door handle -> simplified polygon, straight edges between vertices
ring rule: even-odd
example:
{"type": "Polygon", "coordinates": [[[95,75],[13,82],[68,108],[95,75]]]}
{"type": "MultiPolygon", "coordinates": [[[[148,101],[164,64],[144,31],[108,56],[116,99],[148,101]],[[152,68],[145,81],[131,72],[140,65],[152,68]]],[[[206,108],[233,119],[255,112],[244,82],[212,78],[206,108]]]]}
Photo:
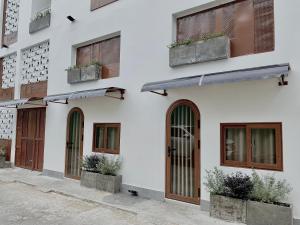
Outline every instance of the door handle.
{"type": "Polygon", "coordinates": [[[171,157],[172,152],[176,151],[176,148],[173,148],[169,146],[168,149],[168,157],[171,157]]]}

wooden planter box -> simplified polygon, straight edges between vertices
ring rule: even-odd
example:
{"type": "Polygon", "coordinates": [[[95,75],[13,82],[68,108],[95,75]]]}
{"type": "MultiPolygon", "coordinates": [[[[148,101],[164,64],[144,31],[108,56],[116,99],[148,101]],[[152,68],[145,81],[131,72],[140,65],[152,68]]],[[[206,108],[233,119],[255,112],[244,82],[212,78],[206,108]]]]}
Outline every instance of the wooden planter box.
{"type": "Polygon", "coordinates": [[[112,176],[104,175],[97,173],[85,171],[82,171],[81,176],[81,185],[90,188],[94,188],[98,190],[104,191],[112,193],[117,193],[121,191],[122,180],[122,176],[112,176]]]}
{"type": "Polygon", "coordinates": [[[40,17],[30,22],[29,29],[29,33],[31,34],[46,28],[50,26],[51,20],[51,14],[48,14],[42,17],[40,17]]]}
{"type": "Polygon", "coordinates": [[[293,223],[293,211],[292,207],[281,206],[279,205],[269,204],[258,202],[252,201],[248,201],[247,204],[247,224],[250,225],[292,225],[293,223]]]}
{"type": "Polygon", "coordinates": [[[191,64],[217,60],[226,59],[230,57],[230,40],[227,36],[218,37],[203,41],[196,42],[189,45],[170,48],[169,55],[169,63],[170,67],[174,67],[178,66],[191,64]]]}
{"type": "Polygon", "coordinates": [[[97,80],[101,78],[101,66],[95,65],[90,65],[90,66],[79,68],[75,68],[69,69],[67,70],[68,74],[68,83],[72,84],[77,83],[85,82],[88,81],[92,81],[97,80]]]}
{"type": "Polygon", "coordinates": [[[247,211],[246,207],[247,205],[246,201],[238,199],[223,196],[217,195],[211,195],[210,198],[210,216],[216,218],[231,222],[235,222],[246,223],[246,217],[247,211]]]}

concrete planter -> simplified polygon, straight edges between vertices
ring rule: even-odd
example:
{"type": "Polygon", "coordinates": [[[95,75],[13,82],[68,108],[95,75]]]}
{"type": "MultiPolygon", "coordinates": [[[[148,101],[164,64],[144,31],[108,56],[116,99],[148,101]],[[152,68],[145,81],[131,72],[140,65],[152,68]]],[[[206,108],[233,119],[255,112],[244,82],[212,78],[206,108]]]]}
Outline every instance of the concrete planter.
{"type": "Polygon", "coordinates": [[[100,77],[101,79],[100,68],[98,65],[89,65],[91,66],[83,67],[81,69],[81,80],[82,82],[87,81],[89,81],[98,80],[100,77]]]}
{"type": "Polygon", "coordinates": [[[281,206],[272,204],[268,204],[259,202],[252,201],[248,201],[247,204],[247,224],[250,225],[292,225],[293,223],[293,218],[292,207],[281,206]]]}
{"type": "Polygon", "coordinates": [[[51,14],[48,14],[42,17],[40,17],[30,22],[29,29],[29,33],[34,33],[41,30],[46,28],[50,26],[51,20],[51,14]]]}
{"type": "Polygon", "coordinates": [[[117,193],[121,191],[122,180],[122,176],[118,175],[119,176],[113,176],[98,174],[97,177],[96,189],[112,193],[117,193]]]}
{"type": "Polygon", "coordinates": [[[217,60],[226,59],[230,57],[230,40],[227,36],[218,37],[203,41],[196,42],[189,45],[170,48],[169,55],[169,63],[170,67],[174,67],[182,65],[186,65],[191,64],[217,60]]]}
{"type": "Polygon", "coordinates": [[[68,74],[68,83],[72,84],[77,83],[85,82],[88,81],[92,81],[97,80],[101,78],[101,67],[97,65],[90,65],[90,66],[79,68],[75,68],[69,69],[67,70],[68,74]]]}
{"type": "Polygon", "coordinates": [[[81,185],[89,188],[93,188],[104,191],[112,193],[117,193],[121,191],[122,180],[122,176],[114,176],[104,175],[97,173],[86,171],[82,171],[81,175],[81,179],[80,183],[81,185]]]}
{"type": "Polygon", "coordinates": [[[246,217],[247,211],[246,207],[247,205],[246,201],[218,195],[211,195],[210,198],[210,216],[213,217],[227,221],[234,222],[246,223],[246,217]]]}
{"type": "Polygon", "coordinates": [[[96,183],[97,175],[99,174],[91,172],[82,170],[81,175],[80,185],[83,186],[90,188],[95,188],[96,190],[96,183]]]}

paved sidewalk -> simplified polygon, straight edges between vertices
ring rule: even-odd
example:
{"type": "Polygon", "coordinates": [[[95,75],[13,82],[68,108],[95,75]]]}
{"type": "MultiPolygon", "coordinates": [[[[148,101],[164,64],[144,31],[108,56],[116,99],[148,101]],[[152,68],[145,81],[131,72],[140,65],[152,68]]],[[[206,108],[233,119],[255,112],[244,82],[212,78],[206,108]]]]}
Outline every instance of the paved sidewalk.
{"type": "Polygon", "coordinates": [[[1,225],[51,225],[67,224],[78,225],[88,224],[123,225],[131,224],[142,225],[211,225],[217,224],[222,225],[228,225],[232,224],[211,218],[197,206],[186,204],[171,202],[162,202],[134,197],[124,194],[118,194],[114,195],[92,189],[81,187],[78,181],[67,179],[57,179],[44,176],[37,172],[16,168],[0,170],[0,217],[1,225]]]}

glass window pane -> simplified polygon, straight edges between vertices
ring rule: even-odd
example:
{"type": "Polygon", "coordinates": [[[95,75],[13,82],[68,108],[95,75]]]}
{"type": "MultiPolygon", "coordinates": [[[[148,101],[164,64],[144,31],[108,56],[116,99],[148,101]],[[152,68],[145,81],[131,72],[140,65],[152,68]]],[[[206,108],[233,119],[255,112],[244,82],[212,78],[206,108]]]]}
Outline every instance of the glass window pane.
{"type": "Polygon", "coordinates": [[[251,133],[252,153],[252,162],[257,163],[276,164],[276,144],[275,140],[276,134],[275,129],[270,128],[260,129],[254,128],[256,129],[251,129],[251,133]]]}
{"type": "Polygon", "coordinates": [[[242,162],[246,162],[247,149],[246,146],[246,129],[244,128],[226,128],[225,133],[225,151],[226,160],[237,161],[242,162]]]}
{"type": "Polygon", "coordinates": [[[96,134],[96,141],[95,146],[97,149],[102,148],[104,148],[104,127],[96,127],[95,136],[96,134]]]}
{"type": "Polygon", "coordinates": [[[107,149],[111,149],[115,150],[118,149],[118,128],[114,127],[108,127],[107,130],[107,149]]]}

